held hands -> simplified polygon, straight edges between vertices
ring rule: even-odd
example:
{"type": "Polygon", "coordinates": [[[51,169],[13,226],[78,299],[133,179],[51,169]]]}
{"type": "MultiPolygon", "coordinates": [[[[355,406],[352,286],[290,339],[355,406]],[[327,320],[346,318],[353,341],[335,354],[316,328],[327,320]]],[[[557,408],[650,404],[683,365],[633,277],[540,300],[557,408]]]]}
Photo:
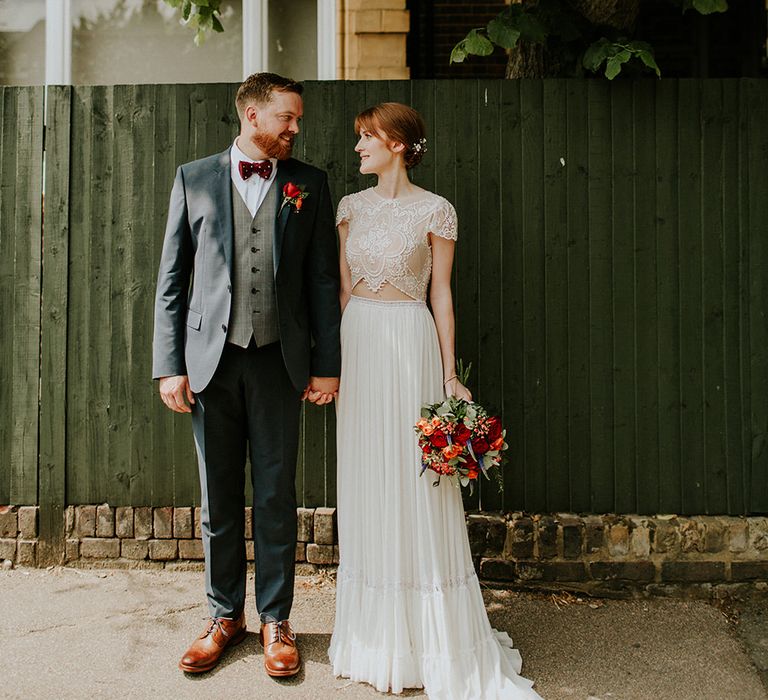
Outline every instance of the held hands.
{"type": "Polygon", "coordinates": [[[190,387],[187,375],[178,375],[160,378],[159,383],[159,389],[162,400],[168,408],[176,412],[183,413],[191,413],[191,404],[195,404],[195,399],[190,387]]]}
{"type": "Polygon", "coordinates": [[[339,381],[339,377],[310,377],[310,381],[302,395],[301,400],[307,400],[318,405],[324,405],[329,403],[338,396],[339,381]]]}
{"type": "Polygon", "coordinates": [[[448,397],[454,397],[471,402],[472,398],[471,392],[459,381],[458,377],[454,375],[454,376],[447,380],[444,385],[447,398],[448,397]]]}

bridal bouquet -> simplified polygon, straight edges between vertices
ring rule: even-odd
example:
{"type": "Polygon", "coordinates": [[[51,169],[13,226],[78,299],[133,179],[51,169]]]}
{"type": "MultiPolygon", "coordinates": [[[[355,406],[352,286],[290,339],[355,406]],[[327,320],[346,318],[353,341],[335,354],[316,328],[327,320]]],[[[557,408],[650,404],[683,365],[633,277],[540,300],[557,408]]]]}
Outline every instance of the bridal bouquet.
{"type": "MultiPolygon", "coordinates": [[[[506,434],[499,418],[491,415],[479,404],[452,397],[442,402],[424,406],[415,428],[422,453],[421,476],[429,469],[439,475],[433,485],[438,485],[441,477],[449,477],[462,487],[469,486],[470,495],[473,491],[474,483],[481,473],[488,479],[490,470],[501,465],[503,451],[509,448],[504,439],[506,434]]],[[[497,468],[492,471],[501,489],[501,478],[497,468]]]]}

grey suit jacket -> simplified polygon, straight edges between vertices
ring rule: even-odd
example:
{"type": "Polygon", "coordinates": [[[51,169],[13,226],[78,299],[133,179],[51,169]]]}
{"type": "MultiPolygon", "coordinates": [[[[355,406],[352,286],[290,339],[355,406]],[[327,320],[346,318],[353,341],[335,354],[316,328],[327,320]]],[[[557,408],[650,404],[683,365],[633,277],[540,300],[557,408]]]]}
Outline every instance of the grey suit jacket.
{"type": "MultiPolygon", "coordinates": [[[[192,392],[202,392],[215,372],[226,338],[231,306],[233,238],[230,157],[228,150],[178,167],[173,186],[157,283],[153,348],[153,378],[175,375],[188,375],[192,392]]],[[[279,162],[274,186],[278,188],[274,235],[274,266],[280,337],[284,361],[294,387],[302,391],[310,376],[337,377],[340,373],[340,347],[339,266],[333,213],[326,173],[312,166],[291,159],[279,162]],[[299,213],[288,203],[279,213],[284,185],[290,181],[308,193],[299,213]]]]}

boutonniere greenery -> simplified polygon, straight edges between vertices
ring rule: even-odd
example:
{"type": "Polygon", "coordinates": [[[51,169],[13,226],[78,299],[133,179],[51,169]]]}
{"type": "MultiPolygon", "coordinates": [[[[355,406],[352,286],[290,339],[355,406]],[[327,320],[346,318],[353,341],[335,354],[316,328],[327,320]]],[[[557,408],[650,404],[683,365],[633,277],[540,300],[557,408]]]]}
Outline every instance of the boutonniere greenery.
{"type": "Polygon", "coordinates": [[[303,200],[310,194],[304,191],[303,186],[298,186],[291,182],[287,182],[283,188],[283,200],[280,209],[280,213],[287,203],[293,206],[295,212],[297,213],[302,209],[303,200]]]}

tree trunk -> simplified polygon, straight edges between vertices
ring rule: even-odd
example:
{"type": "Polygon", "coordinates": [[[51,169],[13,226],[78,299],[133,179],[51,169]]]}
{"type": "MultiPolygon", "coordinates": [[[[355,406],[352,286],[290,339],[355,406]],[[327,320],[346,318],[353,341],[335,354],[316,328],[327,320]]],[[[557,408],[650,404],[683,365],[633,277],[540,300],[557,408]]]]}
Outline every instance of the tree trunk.
{"type": "MultiPolygon", "coordinates": [[[[506,79],[558,77],[562,67],[559,60],[548,51],[546,45],[519,42],[515,48],[508,51],[508,60],[505,73],[506,79]]],[[[619,29],[629,29],[635,22],[640,10],[640,0],[567,0],[571,7],[593,24],[610,26],[619,29]]],[[[537,4],[539,0],[524,0],[524,4],[531,6],[537,4]]]]}

